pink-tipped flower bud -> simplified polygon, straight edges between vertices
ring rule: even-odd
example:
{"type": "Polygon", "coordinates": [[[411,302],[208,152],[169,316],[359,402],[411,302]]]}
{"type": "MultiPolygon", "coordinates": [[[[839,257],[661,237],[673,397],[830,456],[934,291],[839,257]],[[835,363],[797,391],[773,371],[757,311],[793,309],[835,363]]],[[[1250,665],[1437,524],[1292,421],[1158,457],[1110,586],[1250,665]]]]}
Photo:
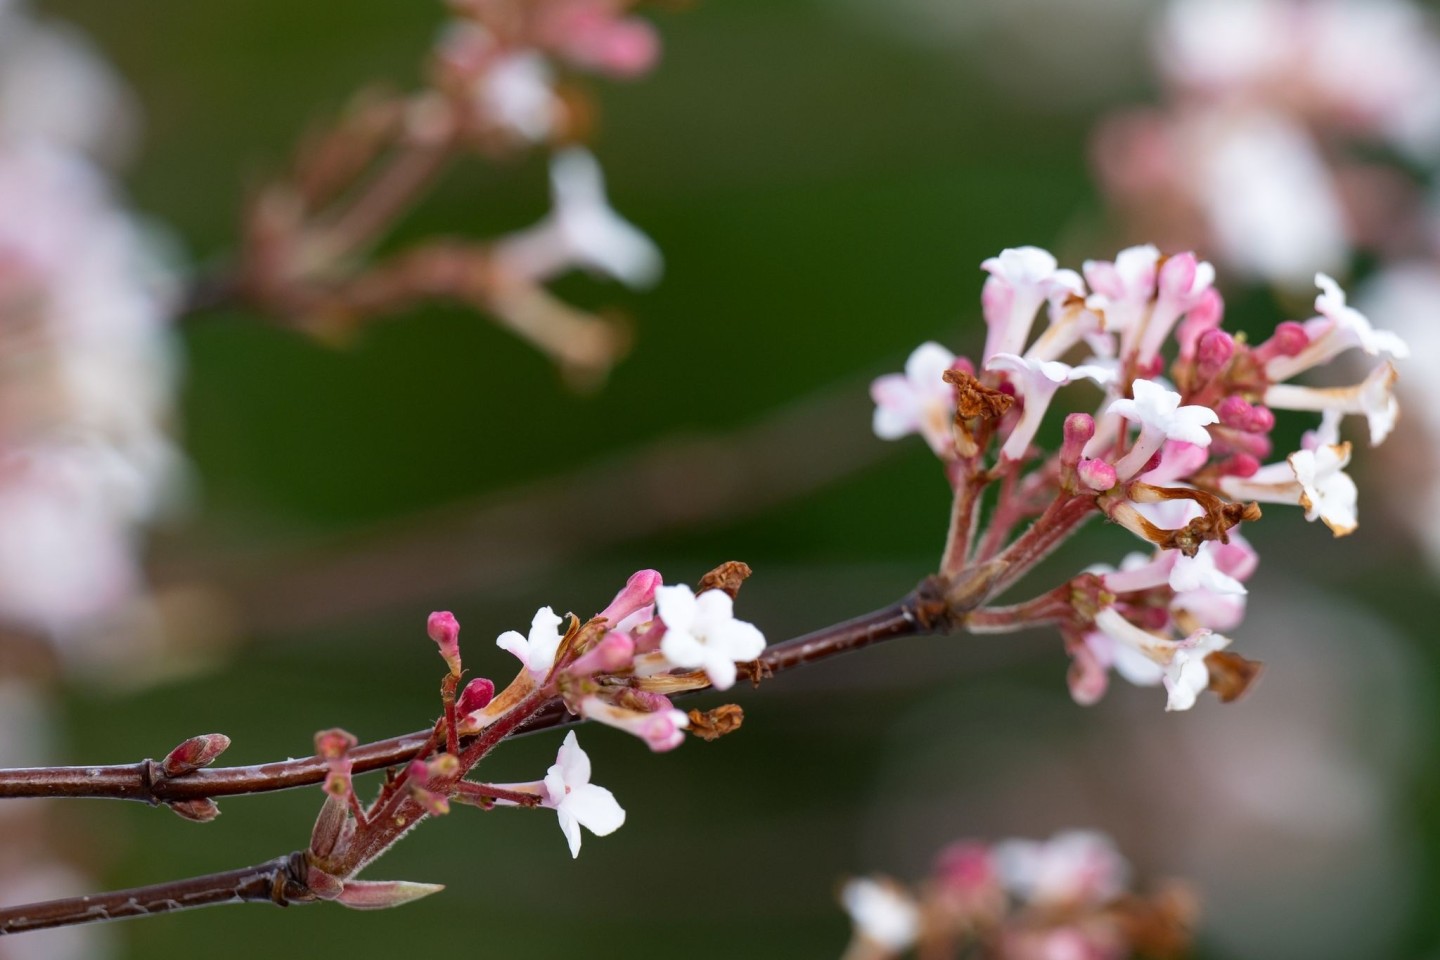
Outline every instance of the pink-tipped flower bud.
{"type": "Polygon", "coordinates": [[[1082,483],[1091,489],[1100,492],[1114,488],[1118,481],[1117,473],[1115,467],[1104,460],[1096,459],[1082,459],[1077,466],[1077,475],[1082,483]]]}
{"type": "Polygon", "coordinates": [[[427,634],[437,644],[441,655],[449,667],[452,675],[458,677],[462,673],[461,659],[458,638],[460,627],[452,613],[447,611],[438,611],[430,614],[427,623],[427,634]]]}
{"type": "Polygon", "coordinates": [[[1221,424],[1225,426],[1248,431],[1248,425],[1254,413],[1254,406],[1237,394],[1231,394],[1220,400],[1214,408],[1221,424]]]}
{"type": "Polygon", "coordinates": [[[167,754],[161,764],[161,770],[166,777],[178,777],[209,765],[231,745],[230,737],[218,733],[193,737],[184,741],[167,754]]]}
{"type": "Polygon", "coordinates": [[[575,660],[566,671],[574,676],[588,676],[598,673],[613,673],[627,669],[633,664],[635,653],[635,643],[626,633],[611,631],[605,635],[597,645],[575,660]]]}
{"type": "Polygon", "coordinates": [[[936,861],[934,876],[940,886],[954,893],[969,894],[996,884],[1000,881],[989,846],[975,841],[960,841],[942,850],[936,861]]]}
{"type": "Polygon", "coordinates": [[[1085,446],[1095,435],[1096,425],[1093,416],[1083,413],[1072,413],[1064,420],[1063,438],[1060,454],[1061,464],[1072,465],[1079,463],[1085,446]]]}
{"type": "Polygon", "coordinates": [[[617,624],[635,612],[654,603],[656,589],[663,585],[663,578],[657,570],[645,569],[631,575],[626,585],[600,614],[611,625],[617,624]]]}
{"type": "Polygon", "coordinates": [[[1268,407],[1258,406],[1253,406],[1249,429],[1251,433],[1268,434],[1275,427],[1275,418],[1273,413],[1268,407]]]}
{"type": "Polygon", "coordinates": [[[1259,459],[1249,454],[1239,453],[1223,462],[1219,468],[1221,475],[1249,478],[1254,475],[1262,467],[1259,459]]]}
{"type": "Polygon", "coordinates": [[[1228,333],[1217,328],[1205,332],[1199,339],[1196,354],[1196,364],[1197,372],[1202,381],[1209,380],[1221,372],[1230,361],[1236,350],[1235,339],[1228,333]]]}
{"type": "Polygon", "coordinates": [[[1175,336],[1180,346],[1179,360],[1190,361],[1195,355],[1200,337],[1208,331],[1218,328],[1222,321],[1224,309],[1223,300],[1218,292],[1212,287],[1204,292],[1197,304],[1190,309],[1178,326],[1175,336]]]}
{"type": "Polygon", "coordinates": [[[1270,338],[1257,346],[1253,352],[1254,359],[1263,365],[1278,357],[1293,357],[1303,352],[1310,342],[1310,338],[1302,324],[1292,321],[1286,321],[1279,324],[1270,338]]]}
{"type": "Polygon", "coordinates": [[[458,715],[463,717],[485,708],[493,700],[495,693],[495,685],[490,679],[481,677],[473,679],[463,689],[457,701],[456,708],[458,715]]]}

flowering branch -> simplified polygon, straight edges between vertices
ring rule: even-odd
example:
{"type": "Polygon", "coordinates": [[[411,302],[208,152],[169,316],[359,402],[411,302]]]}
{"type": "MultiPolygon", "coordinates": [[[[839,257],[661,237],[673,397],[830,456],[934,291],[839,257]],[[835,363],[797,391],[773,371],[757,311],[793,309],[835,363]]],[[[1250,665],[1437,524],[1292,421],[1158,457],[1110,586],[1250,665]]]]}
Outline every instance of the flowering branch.
{"type": "MultiPolygon", "coordinates": [[[[162,763],[148,759],[124,765],[0,769],[0,799],[29,798],[79,798],[132,800],[155,805],[173,805],[315,785],[324,782],[330,770],[329,762],[319,755],[261,764],[220,768],[197,767],[167,775],[162,763]]],[[[828,626],[767,648],[762,656],[743,666],[745,674],[757,683],[778,673],[888,640],[929,634],[948,630],[960,613],[948,609],[939,583],[929,579],[897,602],[840,624],[828,626]]],[[[356,746],[347,751],[354,775],[408,764],[433,744],[441,723],[435,727],[356,746]]],[[[511,735],[526,735],[580,721],[555,699],[532,713],[511,735]]],[[[462,738],[461,749],[470,749],[476,738],[462,738]]],[[[708,684],[689,692],[704,692],[708,684]]]]}

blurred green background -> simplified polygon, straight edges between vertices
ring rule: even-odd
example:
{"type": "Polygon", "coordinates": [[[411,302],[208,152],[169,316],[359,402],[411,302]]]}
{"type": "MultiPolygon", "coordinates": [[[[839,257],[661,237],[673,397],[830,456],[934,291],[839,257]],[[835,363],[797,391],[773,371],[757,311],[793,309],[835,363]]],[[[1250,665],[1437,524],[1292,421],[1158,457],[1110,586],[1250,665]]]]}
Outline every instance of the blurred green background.
{"type": "MultiPolygon", "coordinates": [[[[116,762],[159,753],[188,734],[226,731],[234,764],[307,753],[313,730],[340,724],[366,740],[420,727],[433,716],[440,663],[422,629],[431,608],[457,612],[473,670],[503,678],[512,665],[489,639],[526,624],[537,605],[596,611],[635,568],[652,565],[679,583],[731,558],[756,568],[740,609],[775,641],[886,604],[928,572],[943,540],[949,496],[922,443],[883,446],[870,434],[866,384],[928,338],[965,352],[978,346],[979,261],[1008,245],[1043,244],[1072,266],[1116,248],[1086,168],[1086,132],[1105,108],[1149,98],[1139,3],[1053,4],[716,0],[657,18],[666,48],[660,69],[638,84],[594,84],[604,110],[596,144],[616,208],[654,237],[668,258],[664,283],[644,296],[574,278],[559,289],[584,305],[620,304],[635,318],[637,348],[595,395],[568,392],[541,356],[477,315],[441,308],[394,319],[336,351],[232,312],[187,324],[182,432],[197,477],[193,506],[154,543],[157,578],[228,599],[239,637],[209,668],[126,693],[79,685],[66,698],[70,762],[116,762]],[[626,465],[658,443],[685,466],[626,484],[626,465]]],[[[842,876],[879,870],[917,879],[944,841],[1090,826],[1115,833],[1144,877],[1191,876],[1208,904],[1202,954],[1217,957],[1434,956],[1440,938],[1440,791],[1428,732],[1439,663],[1429,637],[1437,602],[1415,552],[1380,515],[1378,467],[1361,480],[1367,525],[1343,544],[1280,508],[1253,535],[1264,557],[1241,650],[1271,663],[1266,682],[1247,703],[1166,716],[1157,691],[1117,687],[1089,711],[1069,703],[1058,637],[928,639],[879,648],[738,695],[748,715],[741,734],[658,757],[613,730],[582,730],[596,773],[630,811],[626,827],[571,862],[550,814],[460,812],[415,833],[369,875],[446,883],[445,894],[384,914],[245,906],[117,926],[125,956],[252,957],[260,950],[366,956],[433,947],[507,957],[837,957],[849,927],[833,896],[842,876]],[[1282,790],[1297,788],[1340,805],[1297,813],[1282,790]]],[[[439,4],[62,0],[43,8],[84,28],[135,87],[148,118],[144,150],[128,181],[136,206],[174,229],[199,265],[225,257],[246,190],[285,165],[294,139],[368,81],[410,85],[443,17],[439,4]]],[[[205,827],[141,808],[88,802],[61,810],[75,850],[112,888],[253,863],[305,845],[318,790],[224,801],[222,819],[205,827]]],[[[532,222],[548,207],[543,157],[507,167],[459,164],[396,241],[441,231],[486,235],[532,222]]],[[[1113,530],[1090,529],[1037,577],[1037,592],[1085,563],[1117,560],[1131,545],[1113,530]]],[[[559,740],[544,734],[507,746],[486,773],[500,782],[541,776],[559,740]]],[[[1262,331],[1282,317],[1265,292],[1227,291],[1235,325],[1262,331]]]]}

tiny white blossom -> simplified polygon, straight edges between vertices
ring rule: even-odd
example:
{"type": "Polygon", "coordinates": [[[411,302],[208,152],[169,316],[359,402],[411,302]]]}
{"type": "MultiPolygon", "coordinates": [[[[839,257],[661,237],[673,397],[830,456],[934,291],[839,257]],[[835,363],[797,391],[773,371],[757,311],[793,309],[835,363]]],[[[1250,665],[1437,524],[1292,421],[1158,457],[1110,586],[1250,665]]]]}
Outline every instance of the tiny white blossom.
{"type": "Polygon", "coordinates": [[[851,879],[842,890],[841,900],[859,935],[888,951],[897,953],[906,950],[915,943],[920,930],[920,911],[914,901],[893,883],[884,883],[871,879],[851,879]]]}
{"type": "Polygon", "coordinates": [[[1216,560],[1216,542],[1206,541],[1192,558],[1179,553],[1175,558],[1168,581],[1170,587],[1178,593],[1201,590],[1224,595],[1243,595],[1247,593],[1245,586],[1238,580],[1219,569],[1216,560]]]}
{"type": "Polygon", "coordinates": [[[1059,833],[1047,841],[1012,839],[995,844],[993,855],[1002,884],[1021,900],[1030,903],[1058,906],[1104,905],[1122,893],[1128,881],[1129,866],[1108,836],[1092,831],[1071,830],[1059,833]]]}
{"type": "Polygon", "coordinates": [[[543,141],[555,131],[557,100],[554,88],[554,73],[548,61],[535,51],[522,51],[498,58],[478,80],[480,101],[486,113],[524,138],[533,142],[543,141]]]}
{"type": "Polygon", "coordinates": [[[602,172],[595,158],[582,148],[571,148],[556,154],[550,166],[554,208],[547,220],[500,241],[495,252],[500,271],[530,281],[543,281],[576,266],[612,277],[627,285],[641,287],[653,284],[661,276],[662,260],[659,250],[648,237],[609,207],[602,172]]]}
{"type": "Polygon", "coordinates": [[[1203,447],[1210,446],[1211,438],[1205,427],[1218,422],[1219,418],[1215,411],[1208,407],[1197,405],[1180,406],[1181,395],[1149,380],[1135,380],[1132,387],[1133,399],[1121,398],[1110,403],[1109,412],[1121,415],[1145,428],[1152,428],[1163,435],[1165,439],[1181,441],[1203,447]]]}
{"type": "Polygon", "coordinates": [[[528,637],[512,630],[503,633],[497,638],[496,645],[519,658],[532,675],[538,678],[543,677],[553,665],[556,654],[563,638],[559,628],[563,618],[555,614],[548,605],[539,609],[533,617],[528,637]]]}
{"type": "Polygon", "coordinates": [[[759,630],[751,624],[734,618],[732,598],[722,590],[707,590],[697,597],[687,585],[664,586],[656,589],[656,612],[666,629],[660,648],[666,659],[677,667],[704,670],[715,688],[723,691],[732,686],[736,678],[736,662],[754,660],[765,649],[765,639],[759,630]]]}
{"type": "Polygon", "coordinates": [[[1003,371],[1009,374],[1024,402],[1021,418],[1011,432],[1002,449],[1002,457],[1013,462],[1024,458],[1025,452],[1038,429],[1057,389],[1077,379],[1089,378],[1104,387],[1115,378],[1115,373],[1107,367],[1096,364],[1090,364],[1073,367],[1060,361],[1030,359],[1009,353],[997,353],[986,362],[985,369],[1003,371]]]}
{"type": "Polygon", "coordinates": [[[560,825],[573,857],[577,857],[581,846],[581,825],[599,837],[609,835],[622,826],[627,815],[610,790],[590,783],[591,765],[588,756],[579,746],[575,732],[570,731],[558,751],[556,763],[550,767],[544,780],[545,797],[542,805],[556,810],[560,825]]]}
{"type": "Polygon", "coordinates": [[[1302,488],[1298,503],[1306,510],[1306,520],[1313,521],[1319,517],[1339,537],[1353,532],[1358,524],[1357,510],[1358,492],[1355,482],[1343,471],[1350,461],[1351,445],[1347,442],[1320,446],[1312,450],[1301,450],[1291,454],[1287,459],[1296,479],[1302,488]]]}
{"type": "Polygon", "coordinates": [[[928,342],[916,348],[907,360],[904,374],[890,374],[877,378],[871,385],[871,396],[876,405],[873,421],[874,432],[882,439],[893,440],[918,431],[937,455],[944,457],[953,449],[952,424],[954,413],[954,390],[942,375],[954,364],[955,355],[938,343],[928,342]]]}
{"type": "Polygon", "coordinates": [[[1209,687],[1210,675],[1204,659],[1211,653],[1227,647],[1231,642],[1228,637],[1207,629],[1202,629],[1176,645],[1171,659],[1164,669],[1165,675],[1163,681],[1168,693],[1166,711],[1184,711],[1193,707],[1199,695],[1209,687]]]}
{"type": "Polygon", "coordinates": [[[1211,437],[1205,426],[1219,422],[1215,410],[1199,405],[1180,406],[1181,395],[1149,380],[1137,379],[1132,384],[1133,399],[1121,398],[1111,401],[1107,414],[1121,416],[1141,426],[1141,431],[1131,449],[1115,466],[1118,479],[1125,480],[1139,472],[1168,439],[1207,448],[1211,442],[1211,437]]]}
{"type": "Polygon", "coordinates": [[[1077,273],[1067,269],[1057,269],[1057,260],[1049,252],[1034,246],[1004,249],[999,256],[986,259],[980,266],[990,275],[982,291],[982,307],[989,331],[984,351],[986,360],[999,353],[1022,353],[1037,312],[1046,302],[1062,299],[1068,294],[1083,295],[1083,283],[1077,273]]]}
{"type": "Polygon", "coordinates": [[[1285,383],[1274,384],[1265,391],[1264,400],[1265,404],[1276,409],[1340,413],[1366,416],[1372,446],[1380,445],[1393,429],[1399,417],[1399,405],[1393,393],[1398,374],[1393,364],[1388,360],[1373,369],[1362,383],[1346,387],[1317,388],[1285,383]]]}

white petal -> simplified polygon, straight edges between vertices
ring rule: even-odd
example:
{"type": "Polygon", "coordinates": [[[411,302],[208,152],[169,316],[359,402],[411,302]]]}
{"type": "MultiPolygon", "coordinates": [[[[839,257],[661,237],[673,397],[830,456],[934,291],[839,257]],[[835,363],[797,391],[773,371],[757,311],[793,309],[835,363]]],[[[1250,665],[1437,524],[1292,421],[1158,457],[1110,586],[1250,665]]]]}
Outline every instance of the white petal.
{"type": "Polygon", "coordinates": [[[573,788],[565,803],[566,810],[582,825],[598,836],[605,836],[615,832],[625,821],[627,815],[609,789],[588,783],[582,786],[573,788]]]}
{"type": "Polygon", "coordinates": [[[559,768],[565,784],[572,789],[578,786],[590,783],[591,764],[587,754],[579,746],[576,734],[573,730],[568,732],[557,755],[556,764],[559,768]]]}
{"type": "Polygon", "coordinates": [[[557,809],[559,824],[566,839],[573,858],[578,858],[582,840],[579,821],[566,809],[557,809]]]}
{"type": "Polygon", "coordinates": [[[670,663],[678,667],[693,669],[704,666],[710,654],[706,645],[694,635],[684,630],[667,629],[661,643],[661,652],[670,663]]]}
{"type": "Polygon", "coordinates": [[[697,610],[695,596],[689,586],[682,584],[658,587],[656,593],[656,607],[658,616],[670,630],[688,631],[695,621],[697,610]]]}

